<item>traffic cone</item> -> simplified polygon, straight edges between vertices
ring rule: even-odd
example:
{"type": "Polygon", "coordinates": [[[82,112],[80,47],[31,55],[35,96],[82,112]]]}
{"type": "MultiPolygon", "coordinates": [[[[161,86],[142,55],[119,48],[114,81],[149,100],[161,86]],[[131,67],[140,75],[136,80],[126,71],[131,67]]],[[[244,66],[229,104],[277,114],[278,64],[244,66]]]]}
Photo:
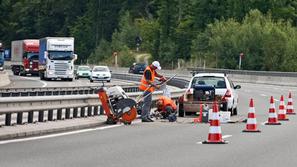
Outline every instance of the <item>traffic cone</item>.
{"type": "Polygon", "coordinates": [[[273,96],[271,96],[270,100],[270,104],[269,113],[268,122],[265,123],[265,125],[282,125],[280,124],[282,123],[278,122],[277,115],[275,109],[275,105],[273,96]]]}
{"type": "Polygon", "coordinates": [[[292,100],[291,92],[289,92],[289,95],[288,100],[286,113],[289,115],[294,115],[297,113],[294,112],[293,105],[293,98],[292,100]]]}
{"type": "Polygon", "coordinates": [[[203,106],[201,103],[199,106],[199,117],[195,118],[194,118],[193,122],[194,120],[194,123],[202,123],[202,116],[203,106]]]}
{"type": "Polygon", "coordinates": [[[201,143],[205,144],[226,144],[227,142],[228,141],[224,141],[222,138],[220,123],[219,118],[218,105],[216,101],[215,101],[213,105],[213,110],[210,121],[210,127],[209,129],[208,140],[201,143]]]}
{"type": "Polygon", "coordinates": [[[281,95],[280,104],[279,104],[278,119],[280,121],[288,121],[289,120],[286,115],[285,105],[284,104],[284,99],[283,95],[281,95]]]}
{"type": "Polygon", "coordinates": [[[262,132],[259,130],[257,130],[257,123],[256,119],[255,110],[253,99],[250,99],[249,109],[247,122],[246,127],[246,129],[242,131],[245,132],[262,132]]]}

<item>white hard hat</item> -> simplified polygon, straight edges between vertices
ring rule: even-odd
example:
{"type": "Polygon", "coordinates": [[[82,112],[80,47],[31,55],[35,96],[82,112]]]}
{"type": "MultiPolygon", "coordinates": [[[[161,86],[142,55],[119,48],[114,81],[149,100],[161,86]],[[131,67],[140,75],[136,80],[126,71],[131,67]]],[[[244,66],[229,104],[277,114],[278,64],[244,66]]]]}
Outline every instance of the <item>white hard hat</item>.
{"type": "Polygon", "coordinates": [[[153,63],[152,61],[152,65],[158,69],[159,70],[161,70],[161,67],[159,62],[158,61],[154,61],[153,63]]]}

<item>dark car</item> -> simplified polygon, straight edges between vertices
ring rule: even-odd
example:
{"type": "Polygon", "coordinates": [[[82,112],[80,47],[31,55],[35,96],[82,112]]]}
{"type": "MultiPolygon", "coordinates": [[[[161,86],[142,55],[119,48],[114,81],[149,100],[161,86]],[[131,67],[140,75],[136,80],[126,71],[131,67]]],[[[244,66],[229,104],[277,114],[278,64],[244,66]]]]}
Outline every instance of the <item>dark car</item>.
{"type": "Polygon", "coordinates": [[[145,63],[135,63],[137,64],[133,64],[132,67],[131,65],[128,72],[130,73],[139,74],[143,74],[145,69],[147,66],[145,63]]]}

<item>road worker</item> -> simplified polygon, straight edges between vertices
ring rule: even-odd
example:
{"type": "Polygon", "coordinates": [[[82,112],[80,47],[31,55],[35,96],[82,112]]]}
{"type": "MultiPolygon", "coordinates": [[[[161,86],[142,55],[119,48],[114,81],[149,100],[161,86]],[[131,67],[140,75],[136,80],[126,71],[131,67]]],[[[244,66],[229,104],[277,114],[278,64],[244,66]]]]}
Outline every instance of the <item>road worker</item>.
{"type": "Polygon", "coordinates": [[[141,79],[141,82],[139,88],[142,92],[143,90],[143,104],[142,108],[141,115],[142,122],[153,122],[153,121],[150,117],[150,113],[152,101],[152,93],[155,89],[159,89],[160,87],[160,85],[156,84],[155,79],[157,77],[159,81],[166,81],[166,78],[163,76],[157,73],[156,70],[161,70],[161,67],[159,62],[158,61],[154,61],[148,66],[147,66],[141,79]]]}
{"type": "Polygon", "coordinates": [[[171,98],[164,96],[160,96],[157,101],[156,104],[157,108],[157,112],[161,115],[163,119],[167,119],[171,122],[172,120],[172,122],[176,120],[176,113],[177,107],[175,103],[171,98]]]}

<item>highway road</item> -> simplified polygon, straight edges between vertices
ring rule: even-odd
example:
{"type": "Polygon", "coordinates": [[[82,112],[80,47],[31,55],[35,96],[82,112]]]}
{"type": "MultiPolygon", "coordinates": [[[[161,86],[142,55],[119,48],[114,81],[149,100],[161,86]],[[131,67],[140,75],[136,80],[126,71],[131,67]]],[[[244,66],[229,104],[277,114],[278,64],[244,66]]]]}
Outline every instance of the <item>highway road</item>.
{"type": "MultiPolygon", "coordinates": [[[[293,98],[297,96],[297,87],[290,87],[241,83],[242,88],[239,91],[239,115],[231,119],[247,118],[249,99],[254,99],[258,124],[258,128],[263,132],[259,133],[241,133],[245,127],[245,123],[221,124],[223,137],[230,142],[224,145],[202,145],[201,142],[207,139],[208,132],[209,128],[209,124],[196,124],[190,123],[193,118],[178,118],[178,122],[173,123],[157,121],[150,123],[142,123],[138,122],[134,123],[130,126],[119,125],[115,126],[107,126],[87,131],[82,130],[74,134],[65,133],[60,135],[47,137],[40,139],[32,138],[28,140],[8,143],[0,143],[0,166],[18,167],[20,166],[27,167],[42,166],[46,167],[61,166],[67,166],[76,167],[87,166],[130,167],[136,166],[147,167],[155,166],[170,167],[189,167],[196,166],[213,167],[217,166],[236,167],[257,167],[296,166],[297,146],[296,138],[297,116],[289,116],[290,121],[284,122],[279,126],[270,126],[262,125],[263,122],[267,121],[270,95],[273,95],[276,100],[278,100],[282,94],[287,98],[289,90],[292,92],[293,98]]],[[[276,102],[276,106],[278,106],[279,101],[276,102]]]]}

